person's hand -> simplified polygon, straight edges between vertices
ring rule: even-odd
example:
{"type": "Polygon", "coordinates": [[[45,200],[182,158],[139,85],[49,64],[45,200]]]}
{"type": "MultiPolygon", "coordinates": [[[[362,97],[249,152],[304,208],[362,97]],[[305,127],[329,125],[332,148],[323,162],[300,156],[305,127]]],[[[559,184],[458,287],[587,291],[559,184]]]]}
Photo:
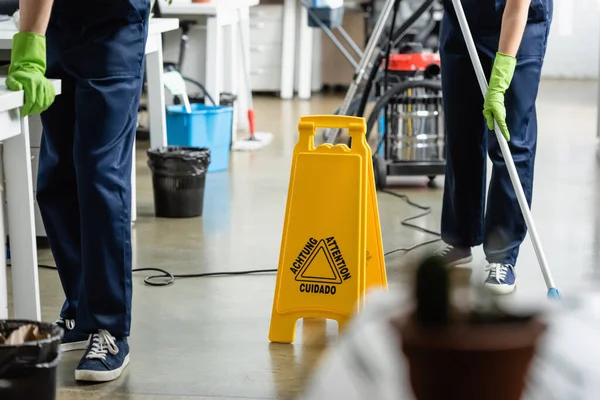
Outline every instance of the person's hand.
{"type": "Polygon", "coordinates": [[[497,122],[503,135],[508,142],[510,139],[510,134],[506,122],[506,111],[504,103],[504,95],[511,83],[516,65],[516,58],[502,53],[498,52],[494,62],[488,89],[485,97],[483,113],[486,119],[488,128],[494,131],[494,120],[497,122]]]}
{"type": "Polygon", "coordinates": [[[13,45],[11,55],[11,62],[6,80],[6,85],[9,90],[17,91],[23,90],[25,94],[25,103],[21,109],[21,116],[24,117],[28,115],[39,114],[47,109],[53,102],[55,98],[55,90],[53,84],[48,80],[44,76],[46,68],[46,40],[44,36],[29,32],[19,32],[13,38],[13,45]]]}

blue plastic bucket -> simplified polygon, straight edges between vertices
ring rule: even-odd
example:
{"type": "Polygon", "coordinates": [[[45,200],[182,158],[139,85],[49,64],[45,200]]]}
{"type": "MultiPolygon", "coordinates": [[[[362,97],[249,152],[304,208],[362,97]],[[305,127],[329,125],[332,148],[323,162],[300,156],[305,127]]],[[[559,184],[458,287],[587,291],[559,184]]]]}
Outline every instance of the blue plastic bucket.
{"type": "Polygon", "coordinates": [[[191,106],[191,113],[187,113],[183,105],[175,105],[167,107],[166,119],[167,125],[167,142],[169,146],[181,146],[203,148],[209,148],[211,152],[211,162],[207,172],[214,172],[227,170],[229,165],[233,116],[233,108],[229,106],[210,106],[194,102],[191,106]]]}

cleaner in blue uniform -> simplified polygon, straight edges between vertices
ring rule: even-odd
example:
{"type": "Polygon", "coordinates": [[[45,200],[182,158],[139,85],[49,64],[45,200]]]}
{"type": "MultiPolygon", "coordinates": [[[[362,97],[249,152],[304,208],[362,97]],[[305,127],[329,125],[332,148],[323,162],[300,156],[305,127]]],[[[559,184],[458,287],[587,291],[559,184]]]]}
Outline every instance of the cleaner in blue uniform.
{"type": "Polygon", "coordinates": [[[129,361],[128,337],[130,332],[132,289],[131,210],[131,183],[132,151],[137,121],[137,113],[142,87],[143,65],[150,7],[150,0],[20,0],[20,32],[14,36],[10,68],[6,83],[10,90],[25,90],[25,104],[21,111],[22,115],[42,113],[43,132],[39,163],[37,197],[47,235],[58,269],[66,299],[57,323],[65,330],[63,350],[86,349],[75,373],[76,380],[107,381],[118,378],[129,361]],[[55,98],[54,88],[47,79],[61,79],[63,93],[55,98]]]}
{"type": "Polygon", "coordinates": [[[509,145],[527,200],[531,206],[537,135],[536,100],[553,12],[553,0],[461,0],[489,85],[487,96],[483,99],[451,0],[444,0],[445,11],[440,40],[440,49],[447,147],[447,162],[441,226],[444,245],[440,252],[451,265],[465,264],[472,260],[471,248],[483,244],[488,264],[485,286],[497,294],[505,294],[514,291],[516,280],[516,262],[520,246],[526,234],[526,224],[522,216],[497,139],[494,133],[494,119],[498,124],[509,145]],[[487,210],[484,209],[486,194],[486,153],[494,164],[487,200],[487,210]]]}

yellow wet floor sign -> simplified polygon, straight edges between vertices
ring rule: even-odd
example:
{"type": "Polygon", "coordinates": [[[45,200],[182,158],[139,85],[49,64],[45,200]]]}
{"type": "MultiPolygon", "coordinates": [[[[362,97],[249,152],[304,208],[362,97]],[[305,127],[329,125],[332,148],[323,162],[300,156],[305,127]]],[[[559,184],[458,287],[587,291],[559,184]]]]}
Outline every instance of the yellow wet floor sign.
{"type": "Polygon", "coordinates": [[[301,318],[324,318],[337,320],[341,329],[353,313],[360,310],[363,296],[368,288],[376,286],[387,286],[378,210],[370,148],[365,141],[366,126],[364,118],[341,116],[310,116],[301,118],[299,125],[299,140],[294,149],[271,322],[269,337],[271,342],[290,343],[294,341],[296,321],[301,318]],[[315,148],[314,139],[316,127],[329,128],[347,128],[352,139],[352,146],[324,144],[315,148]]]}

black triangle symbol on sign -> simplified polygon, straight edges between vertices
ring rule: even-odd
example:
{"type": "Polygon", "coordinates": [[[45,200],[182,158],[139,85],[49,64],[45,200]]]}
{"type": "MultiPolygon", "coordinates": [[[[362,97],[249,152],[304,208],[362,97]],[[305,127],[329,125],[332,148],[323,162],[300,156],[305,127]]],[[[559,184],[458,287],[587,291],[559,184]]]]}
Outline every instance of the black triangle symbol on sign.
{"type": "Polygon", "coordinates": [[[295,279],[296,281],[331,284],[342,284],[342,277],[337,269],[333,258],[324,240],[320,240],[320,241],[311,253],[302,267],[298,272],[295,279]],[[316,264],[318,263],[326,263],[326,268],[319,268],[316,264]],[[312,273],[310,267],[314,264],[312,273]],[[317,274],[317,269],[321,270],[317,274]]]}

